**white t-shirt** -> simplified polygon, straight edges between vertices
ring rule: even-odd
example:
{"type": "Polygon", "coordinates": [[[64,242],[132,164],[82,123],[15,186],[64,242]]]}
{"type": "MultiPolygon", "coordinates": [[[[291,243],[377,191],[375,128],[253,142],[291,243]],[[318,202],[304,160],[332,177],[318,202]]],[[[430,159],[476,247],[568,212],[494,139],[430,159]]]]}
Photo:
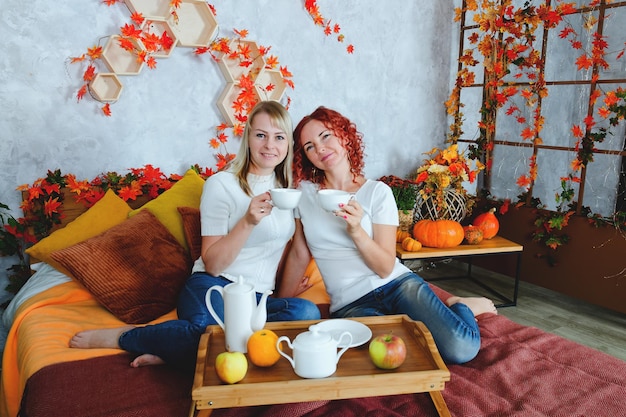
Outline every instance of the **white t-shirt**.
{"type": "MultiPolygon", "coordinates": [[[[295,230],[295,224],[293,210],[284,210],[273,208],[270,215],[266,216],[254,228],[245,244],[236,258],[220,275],[234,282],[239,275],[244,277],[245,281],[253,285],[258,293],[274,289],[277,269],[285,247],[295,230]]],[[[234,173],[223,171],[210,176],[205,182],[200,204],[201,218],[201,235],[206,236],[227,235],[237,222],[244,216],[248,209],[251,199],[241,188],[234,173]]],[[[248,180],[252,191],[255,196],[276,187],[275,175],[265,176],[259,176],[249,173],[248,180]]],[[[193,272],[205,271],[203,260],[199,258],[194,265],[193,272]]]]}
{"type": "MultiPolygon", "coordinates": [[[[347,233],[345,220],[322,209],[317,200],[318,185],[305,181],[299,187],[303,193],[295,215],[301,219],[308,246],[318,266],[331,300],[330,308],[331,312],[343,307],[375,289],[410,271],[396,259],[396,263],[392,272],[388,277],[380,277],[366,265],[354,243],[347,233]]],[[[360,224],[370,237],[373,233],[373,224],[398,226],[397,206],[390,188],[380,181],[367,180],[354,196],[365,212],[360,224]]]]}

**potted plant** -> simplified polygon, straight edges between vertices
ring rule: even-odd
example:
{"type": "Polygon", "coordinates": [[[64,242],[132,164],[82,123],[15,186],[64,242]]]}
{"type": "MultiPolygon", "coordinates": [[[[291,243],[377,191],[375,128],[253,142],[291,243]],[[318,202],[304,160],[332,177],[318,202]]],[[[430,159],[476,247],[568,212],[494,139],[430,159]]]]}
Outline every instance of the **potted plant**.
{"type": "Polygon", "coordinates": [[[399,226],[400,230],[409,230],[412,226],[414,215],[414,210],[418,191],[417,186],[413,180],[405,179],[392,175],[388,176],[384,176],[379,179],[390,187],[394,196],[398,210],[399,218],[399,226]]]}

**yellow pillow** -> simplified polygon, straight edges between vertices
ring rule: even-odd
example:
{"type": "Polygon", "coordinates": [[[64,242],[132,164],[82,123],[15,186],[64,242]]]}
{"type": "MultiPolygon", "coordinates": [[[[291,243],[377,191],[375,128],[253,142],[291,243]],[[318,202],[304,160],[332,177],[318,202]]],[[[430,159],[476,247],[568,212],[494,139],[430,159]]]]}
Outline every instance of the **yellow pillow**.
{"type": "Polygon", "coordinates": [[[111,190],[108,190],[103,197],[84,213],[68,224],[63,228],[57,230],[34,245],[26,250],[26,253],[40,261],[46,262],[58,270],[66,274],[70,273],[50,256],[52,252],[72,246],[85,240],[100,234],[114,226],[121,223],[126,220],[132,208],[111,190]]]}
{"type": "Polygon", "coordinates": [[[182,217],[178,211],[179,206],[199,208],[204,181],[194,170],[190,169],[186,173],[183,178],[174,184],[171,188],[160,195],[155,199],[132,211],[128,217],[131,217],[144,209],[148,209],[169,231],[186,250],[189,250],[185,237],[182,217]]]}

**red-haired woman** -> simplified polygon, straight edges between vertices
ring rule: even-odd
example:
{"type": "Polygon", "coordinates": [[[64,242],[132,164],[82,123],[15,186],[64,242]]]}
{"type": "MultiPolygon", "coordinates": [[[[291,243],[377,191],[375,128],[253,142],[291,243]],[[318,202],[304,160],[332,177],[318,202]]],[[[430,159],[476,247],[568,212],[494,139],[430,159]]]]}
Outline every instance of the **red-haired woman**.
{"type": "Polygon", "coordinates": [[[333,318],[399,314],[408,314],[412,319],[424,322],[432,334],[445,361],[449,363],[463,363],[475,358],[480,346],[480,335],[475,316],[496,310],[491,300],[482,297],[470,298],[452,297],[442,302],[424,280],[398,261],[395,255],[396,243],[395,239],[398,222],[397,207],[390,188],[382,182],[366,179],[363,174],[364,161],[363,138],[353,123],[339,112],[320,106],[311,114],[303,118],[294,131],[294,184],[303,191],[296,217],[296,231],[288,258],[280,296],[291,296],[297,291],[304,269],[312,256],[316,261],[331,300],[330,313],[333,318]],[[334,189],[346,191],[354,195],[347,205],[339,205],[334,212],[325,211],[318,203],[317,193],[320,189],[334,189]]]}

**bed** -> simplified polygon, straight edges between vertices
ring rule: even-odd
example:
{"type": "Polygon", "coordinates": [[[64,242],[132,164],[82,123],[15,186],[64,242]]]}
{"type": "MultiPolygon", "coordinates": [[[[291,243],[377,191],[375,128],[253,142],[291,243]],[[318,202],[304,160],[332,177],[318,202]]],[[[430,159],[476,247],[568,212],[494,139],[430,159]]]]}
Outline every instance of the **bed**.
{"type": "MultiPolygon", "coordinates": [[[[38,269],[5,312],[3,319],[10,327],[3,358],[0,409],[1,417],[160,416],[169,417],[186,416],[190,414],[193,371],[164,366],[130,368],[131,354],[111,349],[69,349],[68,339],[79,330],[134,324],[153,323],[175,318],[175,298],[199,249],[199,202],[203,180],[191,170],[170,189],[141,207],[133,208],[111,192],[75,219],[67,218],[64,226],[28,250],[38,269]]],[[[626,407],[626,362],[532,327],[521,326],[502,316],[484,315],[479,317],[483,345],[479,355],[469,363],[449,366],[452,378],[443,391],[443,396],[453,416],[622,416],[626,407]]],[[[215,410],[213,416],[434,416],[438,414],[427,393],[303,403],[288,403],[270,406],[215,410]]],[[[307,272],[316,285],[302,295],[316,302],[323,312],[327,312],[327,297],[313,263],[307,272]]],[[[450,295],[433,285],[434,290],[443,298],[450,295]]]]}

